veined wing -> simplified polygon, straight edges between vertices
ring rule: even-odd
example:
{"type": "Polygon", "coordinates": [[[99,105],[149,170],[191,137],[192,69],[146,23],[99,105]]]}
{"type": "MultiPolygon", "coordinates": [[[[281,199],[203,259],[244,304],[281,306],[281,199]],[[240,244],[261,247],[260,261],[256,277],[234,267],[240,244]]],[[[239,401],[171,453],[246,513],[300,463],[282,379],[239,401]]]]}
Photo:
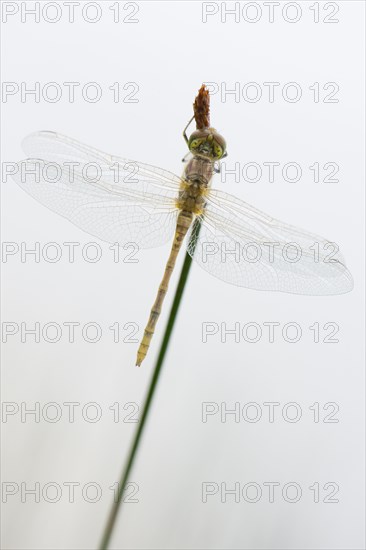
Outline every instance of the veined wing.
{"type": "Polygon", "coordinates": [[[232,284],[258,290],[268,290],[310,295],[323,295],[342,294],[353,289],[353,280],[335,244],[321,237],[275,219],[232,196],[218,190],[209,190],[206,207],[201,220],[200,232],[196,238],[196,249],[193,257],[202,268],[219,278],[232,284]]]}
{"type": "Polygon", "coordinates": [[[89,147],[70,138],[51,132],[38,132],[27,137],[23,142],[23,147],[27,153],[35,157],[18,163],[18,170],[13,177],[20,187],[50,209],[62,215],[87,232],[105,241],[123,243],[134,241],[143,249],[161,245],[171,238],[174,232],[177,215],[176,204],[180,182],[180,178],[169,172],[156,167],[116,157],[89,147]]]}
{"type": "Polygon", "coordinates": [[[110,170],[103,174],[110,183],[123,182],[124,187],[129,181],[128,174],[135,180],[134,176],[138,177],[140,183],[146,181],[156,186],[156,189],[169,189],[174,192],[178,191],[181,179],[174,174],[158,167],[127,159],[106,153],[82,143],[74,139],[52,131],[40,131],[29,135],[23,140],[22,145],[23,149],[28,156],[34,158],[39,158],[60,164],[67,163],[73,161],[83,166],[91,163],[95,163],[103,168],[108,167],[110,170]],[[117,178],[120,169],[121,177],[117,178]]]}

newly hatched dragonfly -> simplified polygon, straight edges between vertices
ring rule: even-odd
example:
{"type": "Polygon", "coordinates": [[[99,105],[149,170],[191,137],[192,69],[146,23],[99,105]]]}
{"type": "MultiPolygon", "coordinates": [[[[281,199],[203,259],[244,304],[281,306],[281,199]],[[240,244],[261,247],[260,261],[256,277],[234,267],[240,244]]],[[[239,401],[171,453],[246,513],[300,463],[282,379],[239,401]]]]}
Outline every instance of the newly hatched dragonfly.
{"type": "Polygon", "coordinates": [[[40,202],[92,235],[111,243],[135,242],[141,248],[159,247],[173,237],[173,243],[162,280],[138,350],[136,364],[140,366],[147,353],[179,251],[187,234],[188,252],[202,268],[220,279],[232,284],[258,290],[268,290],[309,295],[328,295],[345,293],[353,289],[353,280],[334,244],[323,238],[275,219],[233,196],[210,186],[213,175],[219,168],[219,162],[226,154],[226,140],[213,128],[208,126],[197,130],[188,138],[186,134],[187,125],[183,133],[189,151],[182,177],[157,167],[113,156],[56,133],[44,131],[32,134],[23,140],[23,148],[31,158],[19,163],[14,178],[21,187],[40,202]]]}

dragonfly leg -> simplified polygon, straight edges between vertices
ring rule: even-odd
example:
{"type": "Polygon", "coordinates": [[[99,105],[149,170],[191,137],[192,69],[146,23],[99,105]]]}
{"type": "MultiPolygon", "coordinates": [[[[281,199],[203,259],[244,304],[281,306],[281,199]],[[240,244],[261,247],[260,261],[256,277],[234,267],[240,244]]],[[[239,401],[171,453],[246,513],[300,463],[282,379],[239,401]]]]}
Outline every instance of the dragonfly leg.
{"type": "Polygon", "coordinates": [[[189,157],[191,153],[189,152],[182,158],[182,162],[186,162],[188,161],[188,157],[189,157]]]}
{"type": "MultiPolygon", "coordinates": [[[[216,173],[220,173],[221,171],[221,167],[219,162],[215,162],[214,165],[214,172],[216,173]]],[[[227,152],[225,152],[223,156],[222,156],[220,160],[221,160],[226,157],[227,157],[227,152]]]]}
{"type": "Polygon", "coordinates": [[[189,126],[193,120],[194,118],[194,114],[187,124],[183,131],[183,136],[185,140],[187,145],[188,145],[189,141],[187,136],[186,133],[187,130],[189,126]]]}
{"type": "Polygon", "coordinates": [[[216,173],[220,173],[221,171],[220,164],[217,162],[215,162],[214,165],[214,172],[216,173]]]}
{"type": "MultiPolygon", "coordinates": [[[[214,172],[216,173],[220,173],[221,171],[221,166],[219,162],[215,162],[214,165],[214,172]]],[[[228,156],[228,154],[226,150],[225,152],[221,158],[219,159],[221,160],[228,156]]]]}

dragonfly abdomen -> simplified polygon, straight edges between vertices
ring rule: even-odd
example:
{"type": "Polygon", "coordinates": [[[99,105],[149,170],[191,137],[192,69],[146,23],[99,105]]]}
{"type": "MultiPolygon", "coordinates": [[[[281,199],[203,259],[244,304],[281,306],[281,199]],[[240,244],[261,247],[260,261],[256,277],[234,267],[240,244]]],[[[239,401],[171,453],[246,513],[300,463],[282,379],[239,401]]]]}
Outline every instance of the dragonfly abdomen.
{"type": "Polygon", "coordinates": [[[179,211],[174,239],[163,277],[145,329],[143,338],[138,350],[136,365],[140,366],[142,362],[145,358],[149,348],[168,288],[169,281],[175,265],[178,254],[185,236],[195,216],[202,214],[204,210],[206,193],[214,172],[213,166],[213,162],[206,158],[198,155],[194,155],[187,165],[182,177],[178,196],[176,202],[176,206],[179,211]]]}
{"type": "Polygon", "coordinates": [[[142,362],[145,358],[149,348],[155,330],[156,324],[161,312],[164,299],[167,292],[171,275],[173,271],[178,254],[185,236],[193,220],[194,215],[192,211],[186,210],[181,210],[178,216],[175,234],[170,254],[166,266],[163,278],[160,284],[156,298],[151,310],[148,322],[145,329],[143,338],[138,349],[136,365],[140,366],[142,362]]]}

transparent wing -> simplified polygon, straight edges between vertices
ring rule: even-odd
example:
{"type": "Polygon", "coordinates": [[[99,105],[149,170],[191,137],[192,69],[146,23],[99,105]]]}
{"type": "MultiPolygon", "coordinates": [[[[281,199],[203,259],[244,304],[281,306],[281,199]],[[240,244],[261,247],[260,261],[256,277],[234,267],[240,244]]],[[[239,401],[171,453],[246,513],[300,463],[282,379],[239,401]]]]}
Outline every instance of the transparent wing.
{"type": "Polygon", "coordinates": [[[208,193],[205,211],[201,218],[200,230],[193,235],[196,246],[195,252],[188,246],[188,251],[202,268],[220,279],[232,284],[258,290],[268,290],[310,295],[325,295],[340,294],[350,291],[353,287],[353,281],[335,244],[321,237],[284,223],[269,216],[232,196],[217,190],[212,190],[208,193]]]}
{"type": "Polygon", "coordinates": [[[104,169],[108,168],[103,175],[107,183],[120,184],[124,187],[138,178],[140,184],[146,182],[156,190],[163,188],[176,193],[182,180],[174,174],[158,167],[108,154],[64,135],[49,131],[41,131],[29,135],[22,141],[22,146],[27,156],[55,162],[61,164],[73,161],[83,166],[94,163],[100,166],[104,169]]]}
{"type": "Polygon", "coordinates": [[[35,157],[18,163],[18,170],[13,177],[20,187],[50,209],[65,217],[87,232],[105,241],[124,243],[131,241],[135,242],[142,248],[149,248],[163,244],[172,237],[175,227],[177,212],[175,201],[179,190],[180,178],[169,172],[156,167],[112,156],[87,146],[72,139],[52,132],[38,132],[27,137],[23,142],[23,147],[26,153],[35,157]]]}

